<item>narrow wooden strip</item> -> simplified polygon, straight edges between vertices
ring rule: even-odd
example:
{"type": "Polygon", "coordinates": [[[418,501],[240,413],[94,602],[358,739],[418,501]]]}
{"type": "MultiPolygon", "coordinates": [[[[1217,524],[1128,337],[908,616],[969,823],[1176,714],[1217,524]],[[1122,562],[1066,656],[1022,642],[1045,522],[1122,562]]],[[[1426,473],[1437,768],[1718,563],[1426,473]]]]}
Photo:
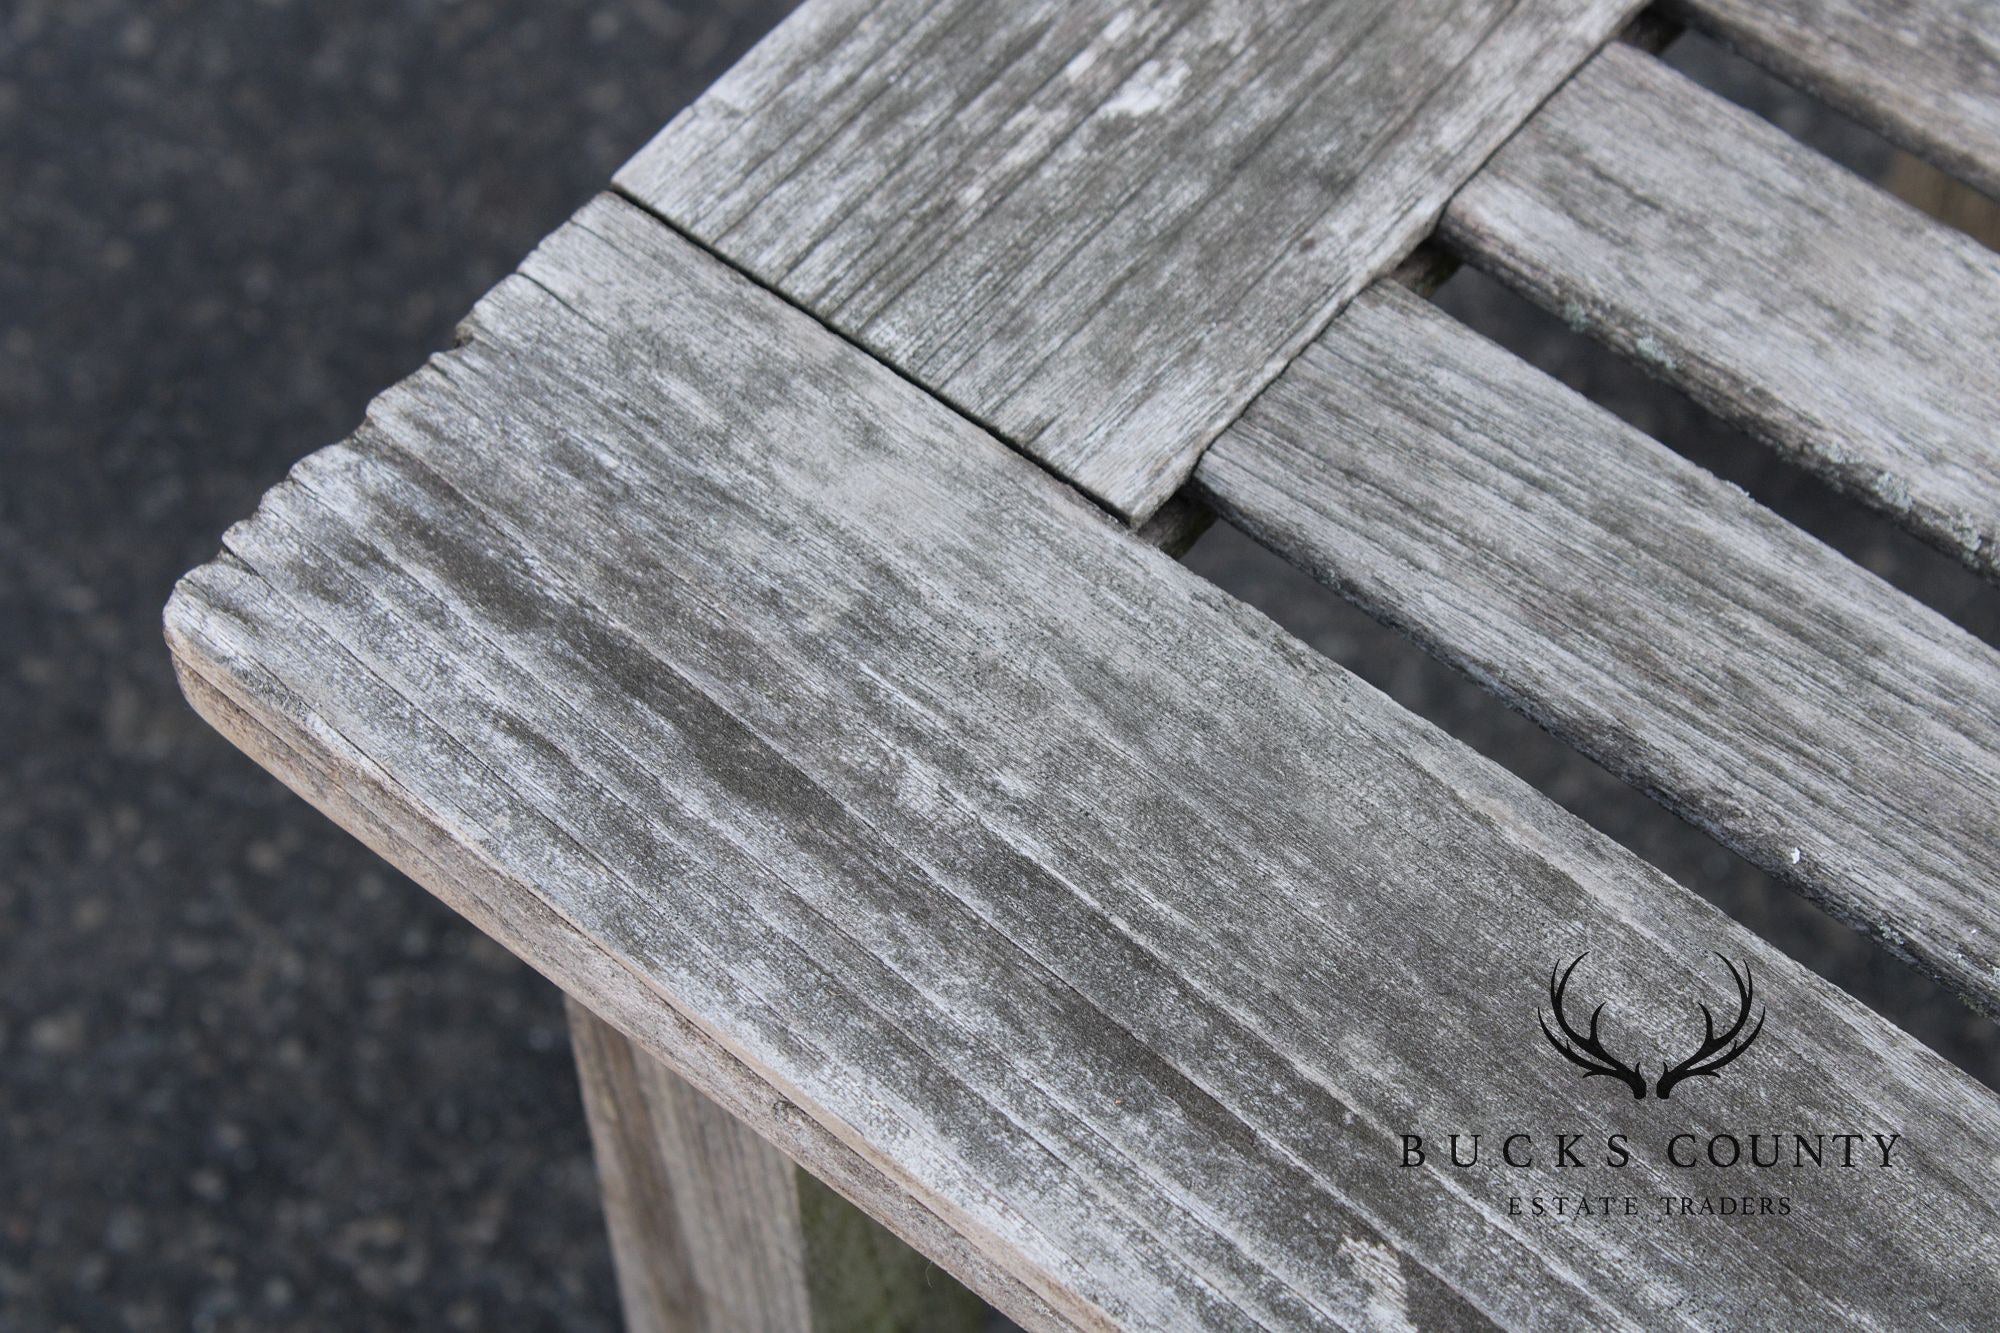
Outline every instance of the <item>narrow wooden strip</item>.
{"type": "Polygon", "coordinates": [[[2000,573],[2000,262],[1999,256],[1836,167],[1752,114],[1730,105],[1641,52],[1613,46],[1591,61],[1453,200],[1440,230],[1447,243],[1702,402],[1990,577],[2000,573]]]}
{"type": "Polygon", "coordinates": [[[1986,0],[1669,0],[1667,9],[1943,169],[2000,199],[2000,8],[1986,0]]]}
{"type": "Polygon", "coordinates": [[[455,862],[442,877],[527,893],[557,919],[549,947],[597,949],[936,1220],[1055,1319],[1102,1327],[1712,1321],[1969,1323],[2000,1297],[2000,1245],[1990,1228],[2000,1104],[1960,1073],[1621,850],[1139,541],[1003,445],[627,205],[595,202],[474,312],[469,343],[382,397],[356,439],[313,456],[227,539],[231,554],[184,580],[169,611],[169,639],[190,680],[341,774],[366,774],[367,817],[455,862]],[[1403,1163],[1401,1134],[1486,1130],[1597,1127],[1652,1146],[1613,1179],[1638,1197],[1738,1191],[1726,1170],[1667,1166],[1661,1126],[1702,1136],[1753,1125],[1893,1130],[1921,1147],[1891,1169],[1788,1176],[1789,1215],[1749,1229],[1694,1219],[1591,1228],[1509,1213],[1505,1178],[1403,1163]],[[1657,1103],[1575,1078],[1535,1027],[1549,961],[1584,950],[1628,1049],[1670,1053],[1688,1044],[1686,998],[1712,995],[1710,951],[1751,963],[1772,1018],[1740,1074],[1657,1103]]]}
{"type": "Polygon", "coordinates": [[[1179,0],[1137,7],[1061,0],[811,0],[618,173],[620,188],[1138,523],[1174,493],[1202,449],[1340,306],[1425,234],[1448,196],[1535,106],[1638,7],[1632,0],[1367,0],[1363,3],[1286,0],[1219,6],[1179,0]]]}
{"type": "Polygon", "coordinates": [[[805,1333],[938,1333],[984,1326],[984,1306],[957,1283],[795,1165],[751,1130],[573,999],[567,1000],[569,1026],[590,1125],[628,1330],[639,1333],[746,1330],[805,1333]]]}
{"type": "Polygon", "coordinates": [[[1229,519],[1496,691],[1511,703],[1757,863],[1935,973],[1988,1013],[2000,1007],[2000,655],[1684,459],[1405,292],[1382,283],[1355,302],[1205,456],[1195,475],[1200,492],[1229,519]]]}

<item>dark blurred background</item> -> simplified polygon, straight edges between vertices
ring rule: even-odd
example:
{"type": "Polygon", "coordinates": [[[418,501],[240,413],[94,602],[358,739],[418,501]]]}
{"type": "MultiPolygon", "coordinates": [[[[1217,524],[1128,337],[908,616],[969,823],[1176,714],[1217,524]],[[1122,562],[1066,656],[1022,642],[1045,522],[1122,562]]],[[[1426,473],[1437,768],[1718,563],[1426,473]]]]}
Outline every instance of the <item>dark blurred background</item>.
{"type": "MultiPolygon", "coordinates": [[[[611,1327],[616,1299],[557,993],[211,735],[178,698],[160,639],[158,614],[171,586],[295,459],[353,428],[368,398],[443,345],[467,306],[780,16],[786,5],[496,0],[8,0],[0,14],[0,755],[0,1328],[611,1327]]],[[[2000,1080],[2000,1038],[1953,1000],[1225,528],[1212,531],[1188,559],[1396,697],[1500,760],[1992,1083],[2000,1080]]],[[[1456,314],[1719,472],[1987,639],[2000,634],[1996,595],[1474,274],[1460,274],[1438,298],[1456,314]]],[[[1670,58],[1864,173],[1991,220],[1872,138],[1702,42],[1689,39],[1670,58]]]]}

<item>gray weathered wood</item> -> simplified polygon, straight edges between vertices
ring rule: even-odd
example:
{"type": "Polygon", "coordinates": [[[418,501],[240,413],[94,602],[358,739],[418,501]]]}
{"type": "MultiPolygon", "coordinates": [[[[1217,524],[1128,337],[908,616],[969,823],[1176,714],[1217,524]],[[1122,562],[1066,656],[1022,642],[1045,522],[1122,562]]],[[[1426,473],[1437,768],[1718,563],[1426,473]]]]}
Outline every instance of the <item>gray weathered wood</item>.
{"type": "Polygon", "coordinates": [[[1750,113],[1721,100],[1642,52],[1612,46],[1579,72],[1451,202],[1440,231],[1448,244],[1745,428],[1990,577],[2000,569],[2000,257],[1841,169],[1750,113]]]}
{"type": "MultiPolygon", "coordinates": [[[[851,1199],[863,1201],[870,1216],[976,1288],[988,1301],[1028,1328],[1068,1327],[1066,1320],[896,1180],[790,1101],[782,1091],[660,996],[657,990],[556,913],[531,887],[492,866],[437,821],[402,811],[393,824],[380,814],[399,800],[379,769],[327,733],[309,734],[274,715],[258,720],[176,656],[180,685],[195,708],[229,740],[398,868],[417,879],[455,910],[597,1012],[616,1015],[617,1025],[652,1057],[851,1199]]],[[[282,693],[277,681],[265,675],[262,686],[282,693]]]]}
{"type": "Polygon", "coordinates": [[[811,1326],[804,1239],[799,1224],[795,1168],[787,1158],[571,999],[568,1022],[595,1155],[627,1329],[632,1333],[665,1333],[709,1329],[805,1330],[811,1326]]]}
{"type": "Polygon", "coordinates": [[[1932,162],[2000,198],[2000,6],[1989,0],[1667,0],[1668,10],[1932,162]]]}
{"type": "Polygon", "coordinates": [[[800,1169],[774,1147],[572,998],[569,1023],[605,1204],[627,1328],[632,1333],[679,1333],[696,1330],[843,1333],[932,1333],[984,1327],[984,1307],[956,1282],[800,1169]]]}
{"type": "Polygon", "coordinates": [[[1137,538],[1177,558],[1187,553],[1212,524],[1213,514],[1183,492],[1175,495],[1145,522],[1133,530],[1137,538]]]}
{"type": "Polygon", "coordinates": [[[1638,6],[1631,0],[1364,0],[1269,0],[1263,3],[990,3],[980,0],[812,0],[618,173],[619,187],[1125,515],[1140,522],[1184,481],[1196,455],[1346,300],[1428,231],[1449,193],[1638,6]]]}
{"type": "MultiPolygon", "coordinates": [[[[478,306],[463,345],[380,398],[356,437],[307,459],[174,595],[167,634],[196,705],[311,798],[487,923],[591,1006],[768,1132],[808,1140],[870,1210],[1025,1323],[1103,1326],[1581,1322],[1970,1323],[2000,1300],[2000,1243],[1991,1226],[2000,1102],[1946,1063],[1575,820],[1138,540],[990,436],[624,203],[598,200],[478,306]],[[1887,1128],[1922,1146],[1894,1169],[1788,1176],[1789,1216],[1763,1225],[1593,1226],[1508,1217],[1499,1179],[1400,1166],[1399,1134],[1509,1125],[1629,1132],[1887,1128]],[[1535,1030],[1548,962],[1586,948],[1620,1037],[1644,1052],[1686,1047],[1691,999],[1713,994],[1709,950],[1752,961],[1772,1019],[1742,1073],[1658,1104],[1579,1084],[1535,1030]]],[[[1737,1191],[1726,1171],[1671,1172],[1649,1153],[1616,1180],[1639,1196],[1737,1191]]]]}
{"type": "Polygon", "coordinates": [[[2000,654],[1777,517],[1746,496],[1400,289],[1381,283],[1357,299],[1205,455],[1194,476],[1204,498],[1232,521],[1481,681],[1517,707],[1756,862],[1935,973],[1990,1013],[2000,1004],[2000,654]]]}

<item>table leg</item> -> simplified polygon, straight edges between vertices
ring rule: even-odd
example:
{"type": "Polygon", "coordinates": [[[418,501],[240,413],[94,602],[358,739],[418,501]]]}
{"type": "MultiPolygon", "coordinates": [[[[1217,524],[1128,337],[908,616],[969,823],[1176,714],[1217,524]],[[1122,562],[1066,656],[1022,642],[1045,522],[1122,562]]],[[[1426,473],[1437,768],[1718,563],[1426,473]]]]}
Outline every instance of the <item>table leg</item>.
{"type": "Polygon", "coordinates": [[[986,1309],[976,1297],[574,1000],[567,1000],[569,1024],[597,1164],[627,1327],[634,1333],[740,1330],[834,1333],[849,1330],[967,1330],[983,1327],[986,1309]]]}

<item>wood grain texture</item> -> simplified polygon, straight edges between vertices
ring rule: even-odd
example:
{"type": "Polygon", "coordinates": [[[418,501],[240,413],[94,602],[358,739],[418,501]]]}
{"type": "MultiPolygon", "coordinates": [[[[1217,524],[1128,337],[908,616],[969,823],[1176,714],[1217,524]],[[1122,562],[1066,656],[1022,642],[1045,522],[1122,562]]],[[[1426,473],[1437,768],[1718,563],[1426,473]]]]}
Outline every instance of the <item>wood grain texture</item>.
{"type": "Polygon", "coordinates": [[[960,1285],[811,1177],[745,1125],[572,998],[567,1016],[590,1126],[628,1333],[945,1333],[984,1328],[985,1308],[960,1285]]]}
{"type": "MultiPolygon", "coordinates": [[[[819,1121],[807,1115],[778,1088],[662,997],[658,990],[557,913],[534,889],[480,857],[437,821],[399,810],[393,824],[379,812],[395,808],[401,797],[377,766],[328,731],[307,733],[275,713],[258,720],[176,656],[175,666],[182,689],[197,711],[235,745],[404,873],[418,880],[461,915],[600,1015],[615,1016],[615,1026],[636,1045],[845,1196],[863,1205],[871,1218],[963,1279],[993,1305],[1029,1329],[1068,1327],[1074,1324],[997,1265],[993,1258],[819,1121]]],[[[270,691],[283,688],[245,659],[232,664],[270,691]]]]}
{"type": "Polygon", "coordinates": [[[1770,871],[1933,972],[1990,1014],[2000,1003],[2000,654],[1777,517],[1748,497],[1407,293],[1382,283],[1356,300],[1201,460],[1195,482],[1208,503],[1244,529],[1500,694],[1510,703],[1770,871]]]}
{"type": "Polygon", "coordinates": [[[1627,353],[1713,410],[1990,577],[2000,575],[2000,296],[2000,256],[1847,173],[1759,118],[1719,99],[1643,52],[1612,46],[1595,58],[1453,199],[1440,229],[1445,241],[1570,322],[1627,353]]]}
{"type": "MultiPolygon", "coordinates": [[[[793,1128],[756,1104],[775,1089],[870,1208],[1024,1323],[1100,1327],[1848,1322],[1942,1327],[1976,1320],[2000,1298],[2000,1245],[1991,1226],[2000,1102],[1943,1061],[1595,833],[1128,533],[1061,484],[865,355],[620,201],[598,200],[541,247],[466,323],[468,342],[378,399],[358,435],[303,462],[170,603],[167,634],[196,704],[304,792],[453,900],[470,899],[521,949],[647,1048],[705,1068],[730,1110],[793,1128]],[[1793,1211],[1767,1226],[1598,1226],[1508,1216],[1501,1180],[1400,1164],[1400,1133],[1493,1129],[1512,1121],[1546,1130],[1891,1129],[1921,1147],[1891,1170],[1802,1173],[1783,1182],[1793,1211]],[[1660,1103],[1605,1096],[1543,1047],[1534,1016],[1550,960],[1586,948],[1622,1039],[1656,1052],[1687,1045],[1692,998],[1713,996],[1711,949],[1752,962],[1773,1018],[1740,1074],[1660,1103]]],[[[1618,1181],[1639,1195],[1738,1191],[1727,1171],[1669,1171],[1649,1154],[1618,1181]]]]}
{"type": "Polygon", "coordinates": [[[620,188],[1131,519],[1141,522],[1183,482],[1197,454],[1346,300],[1423,237],[1452,190],[1638,6],[1630,0],[1266,0],[1260,3],[987,3],[983,0],[813,0],[769,37],[616,176],[620,188]]]}
{"type": "Polygon", "coordinates": [[[1667,0],[1667,10],[1942,168],[2000,199],[2000,7],[1987,0],[1667,0]]]}
{"type": "Polygon", "coordinates": [[[570,1034],[591,1135],[628,1333],[682,1333],[718,1329],[807,1330],[812,1322],[793,1163],[572,999],[567,1002],[570,1034]]]}

